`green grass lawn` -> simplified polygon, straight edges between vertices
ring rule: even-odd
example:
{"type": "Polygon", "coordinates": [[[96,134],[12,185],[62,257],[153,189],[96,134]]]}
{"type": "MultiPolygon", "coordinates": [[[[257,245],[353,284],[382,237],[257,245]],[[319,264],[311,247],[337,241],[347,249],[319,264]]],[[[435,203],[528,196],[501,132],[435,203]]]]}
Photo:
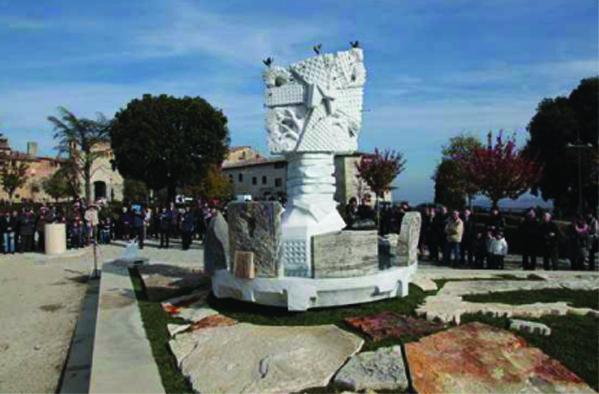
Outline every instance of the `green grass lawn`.
{"type": "Polygon", "coordinates": [[[151,302],[147,298],[143,283],[137,269],[131,269],[130,274],[147,337],[151,345],[152,352],[160,373],[163,386],[167,393],[195,393],[190,383],[184,376],[178,368],[176,358],[171,352],[169,344],[170,336],[167,329],[167,324],[181,324],[182,320],[175,318],[164,312],[159,302],[151,302]]]}
{"type": "MultiPolygon", "coordinates": [[[[371,351],[380,348],[419,340],[420,336],[407,337],[402,339],[388,339],[375,342],[345,322],[346,318],[367,316],[387,311],[414,316],[416,308],[423,303],[426,297],[437,292],[425,292],[411,283],[407,297],[351,306],[310,310],[306,312],[289,312],[283,308],[270,307],[229,299],[218,299],[211,294],[208,299],[209,306],[223,314],[238,321],[260,325],[283,326],[307,326],[333,324],[343,329],[354,333],[364,339],[365,344],[361,351],[371,351]]],[[[553,334],[550,338],[524,333],[518,333],[532,345],[539,348],[547,354],[555,358],[597,390],[599,371],[598,365],[599,359],[599,322],[595,317],[568,315],[566,316],[547,316],[540,319],[525,319],[542,322],[552,328],[553,334]]],[[[176,360],[170,350],[167,324],[183,322],[165,313],[159,302],[151,302],[147,300],[141,279],[136,270],[132,270],[131,275],[147,336],[151,343],[152,351],[158,365],[164,387],[167,393],[193,393],[191,385],[177,368],[176,360]]],[[[502,302],[515,304],[526,303],[563,301],[570,302],[574,306],[597,309],[599,291],[590,292],[582,290],[559,290],[555,292],[541,290],[483,294],[466,297],[487,297],[475,302],[502,302]]],[[[478,321],[504,328],[509,326],[509,319],[477,314],[461,316],[462,324],[473,321],[478,321]]],[[[305,393],[339,393],[343,391],[331,384],[327,387],[301,391],[305,393]]],[[[476,278],[471,280],[543,280],[539,277],[517,278],[506,274],[492,279],[484,279],[476,278]]],[[[450,280],[438,280],[439,289],[450,280]]]]}
{"type": "Polygon", "coordinates": [[[462,297],[463,301],[478,303],[497,303],[513,305],[523,305],[537,303],[551,303],[563,301],[576,308],[587,308],[599,310],[599,292],[596,290],[575,290],[564,288],[558,289],[545,289],[525,291],[494,292],[483,294],[476,294],[466,295],[462,297]]]}

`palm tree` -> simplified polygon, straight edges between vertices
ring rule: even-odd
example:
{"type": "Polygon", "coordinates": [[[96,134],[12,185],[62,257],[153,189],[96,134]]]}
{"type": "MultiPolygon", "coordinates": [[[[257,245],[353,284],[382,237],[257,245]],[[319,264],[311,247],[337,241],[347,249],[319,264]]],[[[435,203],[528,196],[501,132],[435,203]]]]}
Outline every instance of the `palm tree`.
{"type": "Polygon", "coordinates": [[[78,175],[82,177],[85,189],[85,198],[88,206],[92,201],[92,188],[93,164],[96,159],[106,156],[109,150],[105,145],[110,143],[110,139],[108,131],[108,127],[110,123],[103,115],[99,113],[96,120],[92,120],[84,118],[78,118],[64,107],[59,107],[60,118],[52,116],[47,118],[54,126],[54,139],[58,141],[58,145],[59,155],[65,156],[68,161],[72,163],[74,168],[78,175]]]}

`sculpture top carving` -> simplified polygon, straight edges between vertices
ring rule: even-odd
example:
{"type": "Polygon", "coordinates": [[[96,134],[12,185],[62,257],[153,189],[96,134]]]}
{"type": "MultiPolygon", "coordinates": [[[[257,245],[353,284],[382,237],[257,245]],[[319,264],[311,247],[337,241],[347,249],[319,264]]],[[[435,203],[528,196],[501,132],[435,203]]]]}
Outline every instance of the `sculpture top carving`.
{"type": "Polygon", "coordinates": [[[266,115],[266,126],[269,136],[269,148],[272,154],[294,152],[349,152],[357,150],[357,139],[361,127],[363,94],[363,89],[366,79],[366,72],[363,62],[363,51],[358,46],[346,51],[338,52],[334,54],[323,54],[300,61],[287,67],[269,66],[263,74],[266,85],[265,97],[266,115]]]}

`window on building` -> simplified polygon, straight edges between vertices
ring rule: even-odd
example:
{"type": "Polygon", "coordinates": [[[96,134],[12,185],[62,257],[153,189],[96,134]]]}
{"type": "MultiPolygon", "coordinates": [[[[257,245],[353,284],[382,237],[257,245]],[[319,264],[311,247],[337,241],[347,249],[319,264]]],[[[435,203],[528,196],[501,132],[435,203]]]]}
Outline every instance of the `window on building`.
{"type": "Polygon", "coordinates": [[[267,178],[266,176],[262,176],[262,184],[265,185],[267,184],[267,178]]]}
{"type": "Polygon", "coordinates": [[[276,178],[275,181],[275,187],[282,187],[282,178],[276,178]]]}
{"type": "Polygon", "coordinates": [[[243,174],[238,174],[238,180],[240,183],[243,182],[243,174]]]}
{"type": "Polygon", "coordinates": [[[252,177],[252,185],[257,185],[257,177],[252,177]]]}
{"type": "Polygon", "coordinates": [[[232,184],[234,182],[233,175],[231,174],[229,174],[229,180],[232,184]]]}

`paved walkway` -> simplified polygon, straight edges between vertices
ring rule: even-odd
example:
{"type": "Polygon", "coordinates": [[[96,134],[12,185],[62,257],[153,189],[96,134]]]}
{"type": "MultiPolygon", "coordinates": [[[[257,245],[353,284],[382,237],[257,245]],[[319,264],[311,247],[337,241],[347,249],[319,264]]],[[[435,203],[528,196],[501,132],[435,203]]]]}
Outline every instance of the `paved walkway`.
{"type": "MultiPolygon", "coordinates": [[[[55,393],[86,290],[86,284],[93,265],[93,255],[90,248],[78,251],[69,252],[67,256],[57,257],[49,257],[39,254],[0,255],[0,392],[26,392],[55,393]]],[[[190,266],[201,265],[203,254],[196,240],[191,250],[183,251],[176,249],[162,250],[157,248],[155,243],[151,241],[139,254],[155,262],[176,263],[190,266]]],[[[103,245],[98,248],[98,261],[100,268],[103,262],[114,260],[124,254],[124,242],[111,245],[103,245]]]]}

